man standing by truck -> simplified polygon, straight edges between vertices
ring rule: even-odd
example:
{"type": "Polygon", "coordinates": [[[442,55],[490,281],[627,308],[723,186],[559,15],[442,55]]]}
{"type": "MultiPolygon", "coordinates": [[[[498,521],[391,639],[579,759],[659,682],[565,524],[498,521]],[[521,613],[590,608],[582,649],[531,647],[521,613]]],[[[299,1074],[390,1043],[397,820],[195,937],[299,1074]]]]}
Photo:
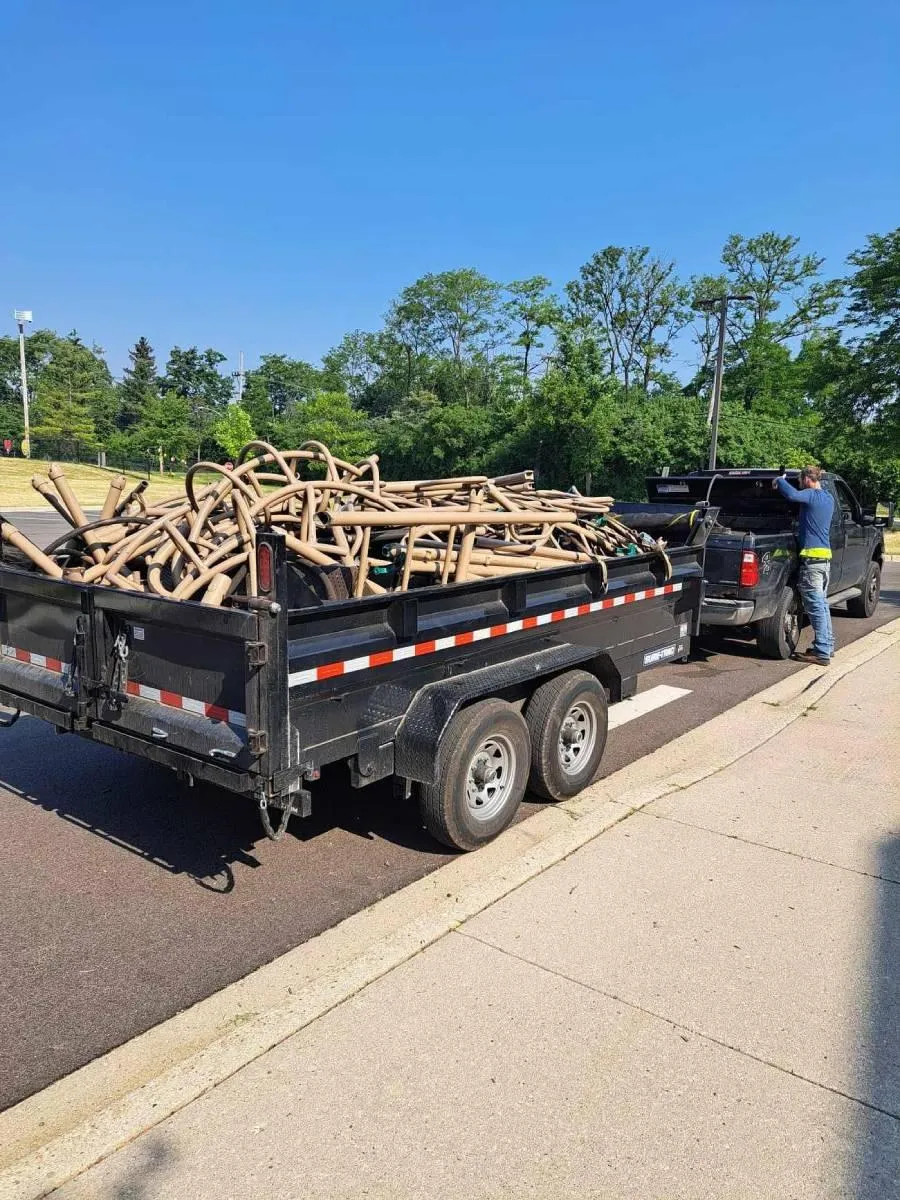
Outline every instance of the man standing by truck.
{"type": "Polygon", "coordinates": [[[831,557],[830,528],[834,505],[833,497],[820,485],[823,473],[819,467],[809,466],[801,471],[799,490],[794,488],[783,475],[774,481],[774,485],[784,498],[801,506],[798,533],[800,568],[798,584],[804,607],[814,632],[814,641],[810,650],[794,656],[799,660],[828,667],[834,650],[834,640],[828,597],[831,557]]]}

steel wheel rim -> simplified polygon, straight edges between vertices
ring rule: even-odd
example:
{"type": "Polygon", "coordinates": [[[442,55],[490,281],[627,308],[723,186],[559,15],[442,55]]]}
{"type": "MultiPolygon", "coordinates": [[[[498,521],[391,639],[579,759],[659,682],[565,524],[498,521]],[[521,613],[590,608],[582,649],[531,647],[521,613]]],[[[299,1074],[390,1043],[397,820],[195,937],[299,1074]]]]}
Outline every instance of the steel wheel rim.
{"type": "Polygon", "coordinates": [[[590,705],[579,702],[571,707],[561,724],[557,747],[560,767],[566,775],[578,775],[592,754],[597,740],[597,721],[595,712],[590,705]]]}
{"type": "Polygon", "coordinates": [[[789,647],[794,648],[799,641],[800,631],[800,625],[799,616],[796,609],[796,603],[792,603],[788,608],[785,614],[784,623],[784,634],[789,647]]]}
{"type": "Polygon", "coordinates": [[[504,807],[514,786],[517,763],[516,752],[512,743],[505,735],[495,734],[484,740],[470,760],[466,776],[466,802],[469,813],[476,821],[485,822],[494,818],[504,807]]]}
{"type": "Polygon", "coordinates": [[[877,597],[879,581],[878,572],[872,571],[868,588],[868,598],[870,603],[874,603],[877,597]]]}

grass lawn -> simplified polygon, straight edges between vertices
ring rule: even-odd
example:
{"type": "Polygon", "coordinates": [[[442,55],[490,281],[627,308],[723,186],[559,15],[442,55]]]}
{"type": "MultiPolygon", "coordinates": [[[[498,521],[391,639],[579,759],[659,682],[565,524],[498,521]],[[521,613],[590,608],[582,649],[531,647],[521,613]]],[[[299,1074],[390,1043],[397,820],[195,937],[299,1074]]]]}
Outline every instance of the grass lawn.
{"type": "MultiPolygon", "coordinates": [[[[18,508],[49,508],[48,504],[31,486],[31,479],[35,474],[46,475],[50,465],[48,461],[0,457],[0,511],[18,508]]],[[[110,481],[117,472],[83,464],[61,464],[83,508],[99,508],[106,497],[110,481]]],[[[145,495],[155,499],[163,499],[183,491],[183,477],[175,475],[150,474],[150,488],[145,495]]],[[[124,472],[131,484],[144,477],[124,472]]]]}
{"type": "Polygon", "coordinates": [[[900,555],[900,531],[885,531],[885,546],[887,553],[900,555]]]}

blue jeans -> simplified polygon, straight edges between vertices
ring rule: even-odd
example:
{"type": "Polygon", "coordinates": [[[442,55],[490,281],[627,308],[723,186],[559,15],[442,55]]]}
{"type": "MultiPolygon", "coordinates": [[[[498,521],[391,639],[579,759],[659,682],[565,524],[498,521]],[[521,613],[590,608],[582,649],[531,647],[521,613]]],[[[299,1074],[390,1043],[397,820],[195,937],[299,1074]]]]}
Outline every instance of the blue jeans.
{"type": "Polygon", "coordinates": [[[834,651],[834,641],[830,610],[827,600],[827,594],[830,575],[830,561],[819,559],[801,559],[799,582],[799,589],[803,604],[814,632],[813,652],[830,659],[834,651]]]}

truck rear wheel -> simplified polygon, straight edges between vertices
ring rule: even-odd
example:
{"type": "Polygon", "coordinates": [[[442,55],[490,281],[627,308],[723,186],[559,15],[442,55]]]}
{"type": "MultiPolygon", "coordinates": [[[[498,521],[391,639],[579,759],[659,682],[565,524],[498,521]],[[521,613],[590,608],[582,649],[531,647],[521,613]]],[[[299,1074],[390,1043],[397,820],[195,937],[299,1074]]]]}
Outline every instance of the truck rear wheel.
{"type": "Polygon", "coordinates": [[[530,789],[546,799],[559,800],[575,795],[594,780],[600,765],[608,735],[608,709],[606,691],[594,676],[584,671],[571,671],[540,686],[529,700],[525,716],[531,739],[531,762],[530,789]]]}
{"type": "Polygon", "coordinates": [[[424,825],[437,840],[460,850],[473,850],[491,840],[511,823],[525,793],[530,759],[528,728],[522,716],[510,705],[498,699],[487,699],[457,713],[448,726],[438,748],[438,783],[420,787],[420,811],[424,825]]]}
{"type": "Polygon", "coordinates": [[[881,568],[879,562],[871,561],[862,584],[862,594],[847,601],[847,611],[852,617],[865,618],[871,617],[875,613],[880,597],[881,568]]]}
{"type": "Polygon", "coordinates": [[[795,652],[799,643],[802,626],[802,610],[798,594],[793,588],[785,586],[775,612],[755,625],[757,646],[765,657],[776,659],[787,659],[795,652]]]}

